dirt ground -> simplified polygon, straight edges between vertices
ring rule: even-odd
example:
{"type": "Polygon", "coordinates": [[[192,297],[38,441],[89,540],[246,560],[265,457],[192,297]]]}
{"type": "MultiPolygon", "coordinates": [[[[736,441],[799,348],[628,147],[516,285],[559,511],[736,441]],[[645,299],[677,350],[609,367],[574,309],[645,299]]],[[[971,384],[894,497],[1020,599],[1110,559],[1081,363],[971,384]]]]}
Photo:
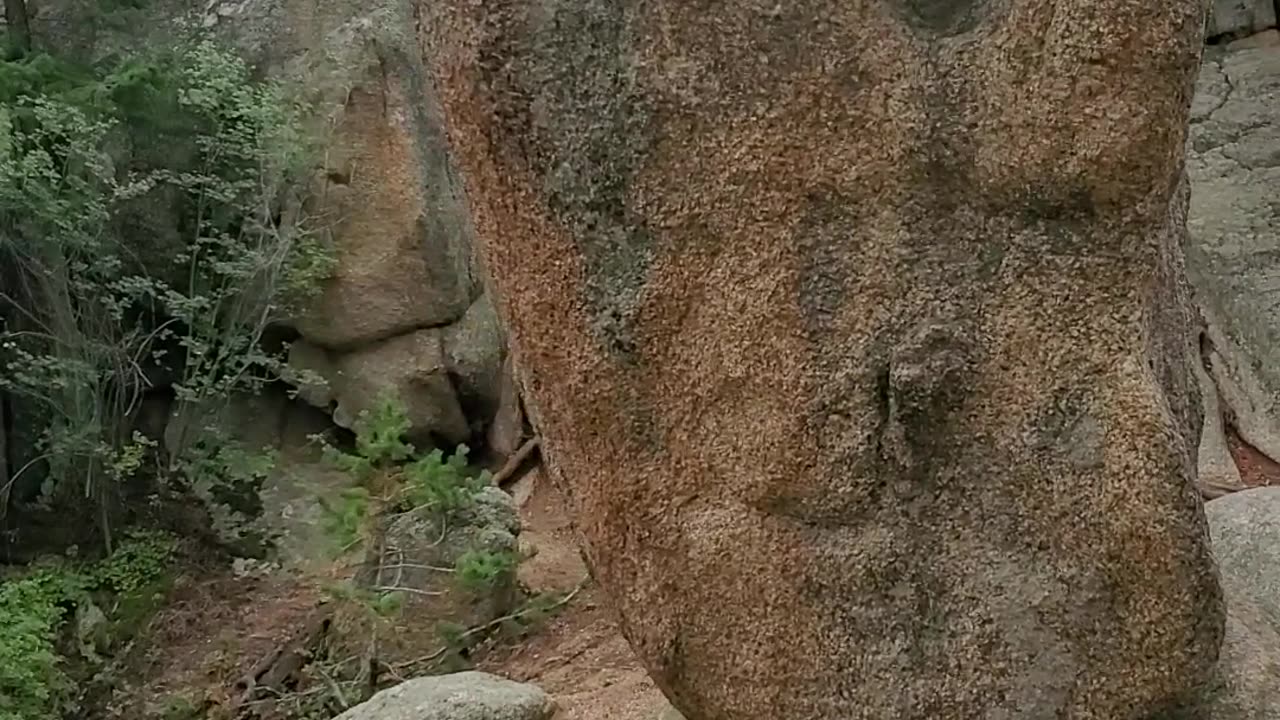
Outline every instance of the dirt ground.
{"type": "Polygon", "coordinates": [[[229,570],[196,578],[184,576],[163,609],[150,621],[142,642],[129,653],[129,676],[144,680],[120,684],[104,707],[93,709],[88,717],[115,720],[125,720],[166,715],[178,717],[179,701],[190,711],[205,711],[216,717],[235,700],[235,684],[259,658],[284,642],[299,628],[322,599],[313,585],[286,576],[266,577],[237,577],[229,570]]]}
{"type": "MultiPolygon", "coordinates": [[[[131,720],[150,717],[193,717],[226,718],[240,715],[232,710],[244,687],[236,687],[260,660],[290,640],[325,601],[324,577],[280,570],[239,576],[218,562],[188,564],[160,611],[120,659],[126,668],[112,690],[95,698],[84,720],[131,720]]],[[[576,546],[564,500],[536,468],[520,481],[515,493],[524,525],[521,542],[537,551],[520,565],[519,581],[533,592],[574,592],[573,598],[520,644],[490,645],[473,659],[478,669],[540,686],[556,700],[556,720],[656,720],[667,706],[618,631],[599,588],[587,580],[587,572],[576,546]]],[[[434,649],[440,642],[425,620],[419,655],[434,649]]],[[[329,573],[335,581],[344,571],[335,565],[329,573]]]]}
{"type": "MultiPolygon", "coordinates": [[[[480,669],[517,680],[537,684],[554,697],[558,709],[554,720],[656,720],[667,704],[646,674],[609,615],[599,588],[588,582],[569,606],[536,635],[517,647],[496,650],[480,663],[480,669]]],[[[521,580],[534,591],[561,591],[573,589],[586,577],[586,569],[577,550],[563,499],[536,469],[525,478],[515,494],[521,502],[521,515],[525,526],[521,537],[536,548],[538,553],[522,564],[521,580]]]]}
{"type": "Polygon", "coordinates": [[[1243,482],[1247,487],[1270,486],[1280,486],[1280,464],[1273,460],[1241,438],[1237,430],[1227,423],[1225,427],[1228,447],[1240,473],[1243,482]]]}

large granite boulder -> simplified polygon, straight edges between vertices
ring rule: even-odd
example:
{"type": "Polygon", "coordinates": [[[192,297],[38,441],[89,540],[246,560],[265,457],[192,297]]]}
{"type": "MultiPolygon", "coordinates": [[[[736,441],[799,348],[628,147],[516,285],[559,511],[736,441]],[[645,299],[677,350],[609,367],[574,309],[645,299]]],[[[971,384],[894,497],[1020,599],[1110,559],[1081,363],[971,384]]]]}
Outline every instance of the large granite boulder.
{"type": "Polygon", "coordinates": [[[409,438],[425,448],[436,437],[452,444],[465,441],[488,424],[507,422],[499,411],[503,408],[505,340],[490,300],[482,295],[459,320],[446,327],[417,330],[346,352],[326,349],[303,338],[290,344],[289,352],[290,379],[299,387],[299,396],[316,407],[331,408],[336,425],[353,429],[361,413],[372,409],[388,394],[404,404],[411,424],[409,438]]]}
{"type": "Polygon", "coordinates": [[[425,5],[421,25],[482,247],[550,474],[569,490],[592,573],[610,592],[624,633],[673,705],[693,720],[900,718],[1154,717],[1209,683],[1223,635],[1224,613],[1194,479],[1201,412],[1181,245],[1187,196],[1182,149],[1206,6],[1194,0],[1149,4],[1036,0],[1018,3],[787,2],[573,2],[445,0],[425,5]]]}
{"type": "Polygon", "coordinates": [[[466,215],[449,169],[441,127],[424,98],[426,75],[412,32],[415,3],[410,0],[337,1],[331,0],[209,0],[198,23],[228,39],[270,74],[299,84],[315,112],[314,130],[326,142],[313,204],[314,224],[331,234],[337,253],[336,269],[319,296],[295,323],[308,340],[326,348],[352,349],[423,328],[448,324],[461,317],[478,292],[466,215]]]}
{"type": "Polygon", "coordinates": [[[1210,693],[1205,716],[1210,720],[1280,720],[1280,488],[1259,488],[1237,493],[1208,502],[1206,508],[1228,613],[1226,636],[1222,649],[1219,679],[1210,693]]]}
{"type": "Polygon", "coordinates": [[[468,425],[452,384],[440,332],[428,329],[391,338],[350,353],[330,353],[305,341],[296,341],[290,347],[290,365],[314,380],[310,383],[303,383],[301,396],[319,406],[332,406],[334,422],[341,427],[355,429],[362,412],[373,411],[385,398],[392,398],[403,404],[411,424],[409,440],[428,447],[433,434],[453,443],[463,442],[469,436],[468,425]]]}
{"type": "Polygon", "coordinates": [[[1190,232],[1186,252],[1188,270],[1207,324],[1208,356],[1211,373],[1236,430],[1244,440],[1271,458],[1280,458],[1280,284],[1280,202],[1276,199],[1280,183],[1280,46],[1224,51],[1214,50],[1204,60],[1192,110],[1187,165],[1193,188],[1188,223],[1190,232]]]}

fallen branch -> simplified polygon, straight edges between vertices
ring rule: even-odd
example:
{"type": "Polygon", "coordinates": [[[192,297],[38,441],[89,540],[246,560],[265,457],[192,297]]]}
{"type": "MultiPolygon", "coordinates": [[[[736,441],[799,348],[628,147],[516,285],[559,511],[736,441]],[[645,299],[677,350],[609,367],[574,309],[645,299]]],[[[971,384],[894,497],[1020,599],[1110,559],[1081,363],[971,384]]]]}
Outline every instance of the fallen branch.
{"type": "Polygon", "coordinates": [[[339,703],[340,709],[344,711],[352,706],[338,684],[329,674],[325,673],[323,669],[317,666],[314,669],[330,690],[335,700],[339,703]]]}
{"type": "Polygon", "coordinates": [[[292,682],[296,683],[299,674],[322,644],[332,623],[332,609],[322,603],[312,614],[301,632],[295,635],[286,643],[275,648],[256,663],[248,674],[235,687],[242,692],[230,708],[236,713],[244,707],[253,704],[263,693],[279,697],[284,695],[292,682]]]}
{"type": "Polygon", "coordinates": [[[396,563],[394,564],[381,565],[381,569],[398,569],[402,568],[409,569],[420,569],[444,573],[457,573],[455,568],[413,563],[396,563]]]}
{"type": "Polygon", "coordinates": [[[435,597],[445,595],[444,591],[430,591],[422,590],[410,587],[398,586],[377,586],[372,589],[381,592],[405,592],[417,595],[435,597]]]}
{"type": "Polygon", "coordinates": [[[534,451],[540,449],[540,439],[537,435],[525,442],[507,461],[492,478],[492,483],[496,486],[501,487],[517,479],[522,475],[520,471],[534,451]]]}

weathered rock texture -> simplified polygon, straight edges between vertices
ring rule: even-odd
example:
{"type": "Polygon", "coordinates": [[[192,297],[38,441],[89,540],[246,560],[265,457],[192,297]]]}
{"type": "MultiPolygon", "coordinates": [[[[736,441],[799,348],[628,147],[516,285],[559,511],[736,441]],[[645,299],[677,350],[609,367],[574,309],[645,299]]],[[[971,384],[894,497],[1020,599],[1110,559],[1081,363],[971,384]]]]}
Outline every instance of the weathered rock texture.
{"type": "Polygon", "coordinates": [[[1273,0],[1213,0],[1205,34],[1210,38],[1222,36],[1235,37],[1244,36],[1277,26],[1276,7],[1273,0]]]}
{"type": "Polygon", "coordinates": [[[1198,449],[1198,486],[1207,497],[1219,497],[1225,494],[1241,490],[1245,487],[1227,440],[1224,419],[1224,411],[1217,386],[1203,365],[1199,364],[1195,369],[1201,392],[1204,411],[1204,417],[1201,437],[1198,449]]]}
{"type": "Polygon", "coordinates": [[[1228,612],[1227,630],[1221,656],[1219,676],[1203,715],[1211,720],[1280,720],[1280,488],[1260,488],[1234,494],[1208,503],[1205,510],[1212,530],[1214,553],[1218,563],[1228,612]]]}
{"type": "Polygon", "coordinates": [[[1214,51],[1204,59],[1192,112],[1188,150],[1188,170],[1193,186],[1188,225],[1190,231],[1186,251],[1188,270],[1207,323],[1210,371],[1240,437],[1273,459],[1280,458],[1280,283],[1280,204],[1276,201],[1280,182],[1280,46],[1226,52],[1214,51]]]}
{"type": "Polygon", "coordinates": [[[416,678],[377,693],[370,700],[339,715],[335,720],[545,720],[551,716],[553,708],[548,696],[537,687],[478,672],[465,672],[441,676],[416,678]]]}
{"type": "MultiPolygon", "coordinates": [[[[446,325],[459,319],[480,290],[473,272],[469,230],[449,173],[439,123],[423,111],[424,70],[404,35],[411,26],[412,2],[385,0],[368,7],[353,3],[337,3],[346,13],[314,30],[303,42],[321,50],[299,57],[302,75],[319,65],[330,72],[325,81],[305,80],[322,98],[339,103],[325,164],[323,212],[337,243],[337,270],[308,314],[299,319],[299,328],[309,340],[329,348],[351,349],[427,327],[446,325]]],[[[296,7],[285,22],[296,28],[296,7]]]]}
{"type": "Polygon", "coordinates": [[[317,407],[331,408],[335,424],[353,429],[361,413],[374,408],[387,395],[404,402],[411,425],[410,439],[427,447],[434,437],[450,443],[464,442],[488,423],[508,422],[499,414],[503,390],[512,369],[504,367],[505,341],[489,298],[481,296],[462,317],[446,328],[428,328],[392,337],[348,352],[328,350],[302,338],[290,345],[289,363],[296,375],[301,397],[317,407]]]}
{"type": "Polygon", "coordinates": [[[417,441],[462,442],[488,423],[496,411],[505,343],[481,284],[471,242],[471,228],[457,179],[449,161],[442,125],[428,101],[428,79],[414,34],[416,0],[211,0],[196,23],[225,36],[269,74],[299,83],[315,113],[315,130],[326,140],[326,150],[315,180],[315,197],[310,209],[336,249],[336,269],[310,308],[293,322],[302,337],[304,367],[318,372],[325,384],[307,386],[306,397],[333,410],[336,423],[346,427],[383,392],[393,392],[408,408],[417,441]]]}
{"type": "Polygon", "coordinates": [[[1201,506],[1193,486],[1200,411],[1180,243],[1186,199],[1182,149],[1206,6],[1193,0],[1167,2],[769,2],[446,0],[424,6],[422,28],[498,301],[552,475],[570,489],[593,575],[612,592],[624,632],[673,704],[693,720],[780,718],[1146,718],[1171,706],[1208,680],[1225,624],[1201,506]]]}

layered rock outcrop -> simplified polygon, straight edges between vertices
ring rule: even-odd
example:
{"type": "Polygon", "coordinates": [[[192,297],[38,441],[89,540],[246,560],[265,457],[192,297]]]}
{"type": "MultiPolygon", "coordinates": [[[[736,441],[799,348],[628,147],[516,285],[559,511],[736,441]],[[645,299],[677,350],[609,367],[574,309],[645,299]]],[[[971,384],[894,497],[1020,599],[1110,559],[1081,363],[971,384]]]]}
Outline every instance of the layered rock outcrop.
{"type": "Polygon", "coordinates": [[[486,259],[551,474],[571,491],[593,575],[612,592],[624,632],[673,704],[696,720],[771,718],[1151,717],[1189,699],[1212,677],[1225,622],[1202,509],[1194,488],[1201,407],[1194,374],[1193,317],[1180,250],[1188,194],[1181,156],[1206,7],[1191,1],[1141,7],[1119,2],[767,4],[598,2],[481,4],[452,0],[427,6],[422,25],[486,259]]]}

